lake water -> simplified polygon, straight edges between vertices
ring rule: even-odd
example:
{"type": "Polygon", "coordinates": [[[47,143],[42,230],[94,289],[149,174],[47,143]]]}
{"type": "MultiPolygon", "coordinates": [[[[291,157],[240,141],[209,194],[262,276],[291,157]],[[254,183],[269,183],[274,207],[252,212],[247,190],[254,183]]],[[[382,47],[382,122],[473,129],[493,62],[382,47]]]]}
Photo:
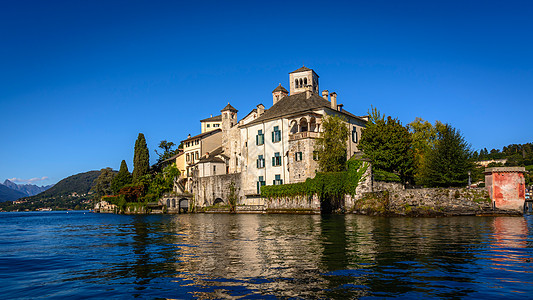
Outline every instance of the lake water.
{"type": "Polygon", "coordinates": [[[205,214],[129,216],[83,212],[29,212],[25,213],[0,213],[0,294],[2,299],[29,298],[142,298],[201,299],[240,298],[244,299],[285,298],[378,298],[391,296],[406,298],[533,298],[533,216],[515,217],[389,218],[358,216],[205,214]]]}

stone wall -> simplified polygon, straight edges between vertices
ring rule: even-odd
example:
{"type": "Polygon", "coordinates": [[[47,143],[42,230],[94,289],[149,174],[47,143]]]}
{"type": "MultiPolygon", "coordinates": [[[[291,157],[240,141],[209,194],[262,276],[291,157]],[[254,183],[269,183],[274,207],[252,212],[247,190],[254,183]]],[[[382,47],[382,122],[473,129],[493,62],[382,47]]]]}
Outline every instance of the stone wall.
{"type": "Polygon", "coordinates": [[[320,200],[317,195],[310,196],[302,195],[297,196],[276,198],[274,199],[269,199],[265,200],[265,204],[266,212],[273,213],[320,213],[321,206],[320,205],[320,200]]]}
{"type": "Polygon", "coordinates": [[[228,204],[228,200],[230,192],[229,186],[233,182],[237,190],[236,192],[238,196],[237,204],[241,204],[244,200],[244,194],[241,188],[241,173],[235,173],[233,174],[219,175],[213,176],[194,178],[193,184],[194,206],[200,207],[213,206],[216,199],[221,199],[224,204],[228,204]]]}
{"type": "Polygon", "coordinates": [[[424,188],[422,189],[412,189],[383,191],[367,193],[361,198],[355,201],[353,206],[346,208],[348,212],[373,215],[425,216],[475,215],[502,214],[511,214],[512,212],[500,210],[493,210],[488,193],[484,188],[469,189],[463,188],[424,188]]]}

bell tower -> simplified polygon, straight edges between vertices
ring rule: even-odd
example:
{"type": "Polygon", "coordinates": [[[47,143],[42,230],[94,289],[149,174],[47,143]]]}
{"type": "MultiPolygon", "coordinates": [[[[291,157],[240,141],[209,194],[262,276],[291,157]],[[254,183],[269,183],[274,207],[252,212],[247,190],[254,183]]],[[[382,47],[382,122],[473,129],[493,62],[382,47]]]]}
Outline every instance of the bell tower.
{"type": "Polygon", "coordinates": [[[319,76],[312,70],[304,66],[300,68],[290,73],[289,72],[290,90],[291,95],[307,91],[307,86],[310,86],[311,91],[318,94],[319,89],[318,80],[319,76]]]}

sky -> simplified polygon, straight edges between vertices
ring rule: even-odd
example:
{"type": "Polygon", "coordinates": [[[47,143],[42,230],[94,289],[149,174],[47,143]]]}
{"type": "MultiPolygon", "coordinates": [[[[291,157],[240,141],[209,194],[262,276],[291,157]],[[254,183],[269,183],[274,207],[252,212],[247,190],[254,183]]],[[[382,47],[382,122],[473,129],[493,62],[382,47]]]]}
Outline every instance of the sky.
{"type": "Polygon", "coordinates": [[[158,159],[154,151],[161,140],[171,141],[177,144],[188,136],[200,133],[200,120],[218,114],[229,103],[239,110],[238,115],[241,119],[260,103],[269,108],[272,104],[272,91],[280,83],[288,89],[288,73],[304,65],[319,74],[319,88],[335,92],[346,110],[356,115],[366,115],[372,105],[385,115],[396,117],[405,125],[420,117],[433,123],[438,120],[458,128],[473,150],[498,148],[511,144],[532,142],[533,70],[533,8],[532,1],[280,1],[21,1],[0,1],[0,181],[11,178],[18,183],[53,184],[70,175],[108,167],[118,169],[123,158],[132,172],[133,150],[138,133],[145,133],[153,164],[158,159]]]}

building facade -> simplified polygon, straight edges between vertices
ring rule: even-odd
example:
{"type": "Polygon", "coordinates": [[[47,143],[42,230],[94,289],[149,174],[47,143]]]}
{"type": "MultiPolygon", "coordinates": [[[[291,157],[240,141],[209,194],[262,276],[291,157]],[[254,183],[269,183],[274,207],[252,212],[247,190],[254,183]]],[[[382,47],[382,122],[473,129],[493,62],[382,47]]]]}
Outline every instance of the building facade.
{"type": "MultiPolygon", "coordinates": [[[[206,130],[211,119],[220,117],[220,149],[211,154],[200,151],[200,157],[195,156],[190,166],[195,170],[192,182],[192,191],[195,196],[197,205],[203,206],[213,205],[215,200],[227,201],[228,186],[232,182],[237,184],[238,198],[239,204],[250,205],[261,205],[260,187],[264,185],[273,185],[302,182],[309,178],[314,177],[318,169],[317,157],[314,148],[315,142],[322,132],[322,123],[325,116],[341,116],[350,132],[350,137],[346,145],[348,158],[359,152],[357,147],[362,128],[364,128],[368,117],[359,117],[343,109],[343,105],[338,103],[337,94],[324,89],[319,95],[318,75],[311,69],[303,67],[289,74],[290,92],[280,85],[272,91],[272,106],[267,110],[261,103],[239,121],[237,117],[238,110],[229,104],[221,110],[220,116],[202,120],[202,131],[206,130]],[[205,189],[209,186],[210,192],[206,194],[205,189]],[[221,187],[210,187],[210,183],[221,187]]],[[[185,154],[198,151],[191,147],[185,147],[185,154]]],[[[188,142],[195,140],[198,136],[183,141],[188,142]]]]}

